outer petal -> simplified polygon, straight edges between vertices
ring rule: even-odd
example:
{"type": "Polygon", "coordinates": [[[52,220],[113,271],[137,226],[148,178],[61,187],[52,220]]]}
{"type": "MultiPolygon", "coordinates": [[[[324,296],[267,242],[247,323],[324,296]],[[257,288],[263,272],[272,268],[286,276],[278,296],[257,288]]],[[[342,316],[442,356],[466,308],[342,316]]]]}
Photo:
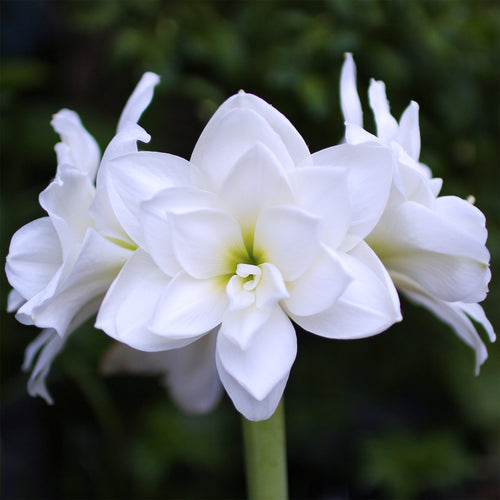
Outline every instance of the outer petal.
{"type": "Polygon", "coordinates": [[[359,126],[363,125],[362,109],[356,86],[356,67],[351,53],[345,53],[345,61],[342,68],[340,80],[340,94],[342,111],[345,121],[350,122],[359,126]]]}
{"type": "Polygon", "coordinates": [[[32,397],[39,396],[43,398],[49,404],[53,404],[53,400],[47,389],[45,381],[54,358],[59,354],[65,343],[65,339],[59,336],[55,330],[51,329],[46,329],[29,344],[25,352],[25,359],[23,365],[23,370],[27,371],[31,366],[37,353],[40,351],[40,353],[29,380],[28,385],[28,392],[32,397]]]}
{"type": "Polygon", "coordinates": [[[260,261],[274,264],[280,271],[285,281],[293,281],[300,277],[311,265],[319,249],[321,229],[321,220],[296,207],[281,206],[270,208],[261,212],[256,224],[254,238],[254,254],[260,261]]]}
{"type": "MultiPolygon", "coordinates": [[[[92,217],[96,228],[98,232],[107,238],[131,249],[135,249],[137,245],[125,231],[118,220],[111,203],[108,190],[101,187],[97,189],[94,200],[89,210],[89,213],[92,217]]],[[[99,172],[103,171],[101,168],[99,172]]]]}
{"type": "Polygon", "coordinates": [[[140,152],[119,157],[108,162],[107,169],[106,188],[109,194],[111,204],[119,222],[133,241],[139,244],[143,242],[141,223],[138,217],[139,207],[142,202],[150,198],[160,190],[174,186],[190,185],[189,162],[179,157],[163,153],[147,152],[140,152]]]}
{"type": "Polygon", "coordinates": [[[154,87],[158,84],[160,80],[159,76],[151,72],[145,72],[127,102],[123,110],[118,123],[117,131],[120,131],[128,122],[137,123],[145,109],[148,107],[152,99],[154,91],[154,87]]]}
{"type": "Polygon", "coordinates": [[[483,309],[479,304],[471,303],[453,303],[459,306],[462,311],[464,312],[475,321],[481,324],[487,333],[491,342],[494,342],[496,339],[496,335],[493,329],[492,325],[487,318],[483,309]]]}
{"type": "Polygon", "coordinates": [[[440,217],[467,233],[471,237],[480,244],[485,244],[487,239],[486,220],[482,212],[469,202],[454,196],[441,196],[436,199],[433,209],[440,217]]]}
{"type": "Polygon", "coordinates": [[[181,271],[171,282],[168,288],[163,292],[150,325],[151,330],[157,334],[170,339],[193,339],[208,332],[220,324],[224,313],[228,306],[228,301],[225,291],[225,281],[218,278],[198,280],[193,278],[181,271]]]}
{"type": "Polygon", "coordinates": [[[304,165],[308,164],[310,154],[307,146],[300,134],[286,117],[272,106],[262,99],[254,95],[241,91],[226,101],[227,104],[236,108],[245,108],[252,109],[265,119],[272,128],[280,137],[284,143],[293,161],[297,165],[304,165]]]}
{"type": "Polygon", "coordinates": [[[491,323],[487,319],[482,308],[477,304],[466,304],[458,302],[447,302],[434,297],[427,292],[415,282],[405,276],[398,273],[392,273],[391,275],[399,289],[414,303],[424,306],[436,315],[440,319],[452,327],[457,335],[466,343],[476,351],[476,374],[479,374],[479,368],[487,358],[487,351],[485,346],[478,334],[476,329],[468,316],[480,323],[487,332],[492,342],[496,339],[491,323]]]}
{"type": "Polygon", "coordinates": [[[167,351],[146,353],[132,349],[122,344],[117,344],[106,354],[101,364],[102,370],[105,374],[126,373],[151,374],[164,374],[165,383],[174,401],[184,410],[191,413],[204,413],[210,411],[219,401],[222,395],[222,386],[217,372],[215,360],[216,330],[185,347],[167,351]]]}
{"type": "Polygon", "coordinates": [[[290,297],[284,301],[288,310],[294,314],[302,316],[307,316],[319,313],[332,306],[336,301],[346,290],[352,280],[350,274],[344,267],[341,261],[333,252],[329,252],[325,247],[321,247],[315,260],[309,269],[296,281],[287,283],[287,287],[290,297]]]}
{"type": "MultiPolygon", "coordinates": [[[[254,112],[262,118],[280,138],[280,142],[283,142],[294,164],[308,164],[310,154],[306,144],[300,135],[286,117],[262,99],[254,95],[242,91],[226,100],[217,110],[210,120],[202,134],[195,148],[192,159],[203,155],[203,149],[207,142],[211,142],[211,134],[215,131],[226,116],[233,111],[240,111],[249,110],[254,112]]],[[[272,147],[270,148],[277,157],[281,157],[272,147]]],[[[268,145],[266,141],[261,141],[268,145]]]]}
{"type": "Polygon", "coordinates": [[[288,378],[288,374],[280,381],[276,385],[264,399],[260,400],[254,397],[240,385],[240,384],[224,367],[221,363],[218,355],[216,355],[217,368],[221,380],[236,409],[247,419],[253,421],[260,421],[265,420],[271,417],[275,411],[282,397],[288,378]]]}
{"type": "Polygon", "coordinates": [[[14,234],[11,241],[5,269],[8,281],[19,294],[27,300],[31,298],[38,293],[46,286],[62,264],[62,253],[59,241],[53,225],[48,216],[31,222],[25,225],[14,234]]]}
{"type": "Polygon", "coordinates": [[[120,127],[120,129],[115,136],[110,142],[104,153],[97,176],[95,197],[89,211],[95,222],[95,226],[101,234],[129,248],[135,249],[136,243],[124,229],[118,219],[112,204],[110,196],[110,192],[107,186],[109,174],[108,169],[110,161],[120,156],[137,153],[137,141],[149,142],[150,138],[149,134],[137,124],[130,121],[125,121],[120,127]]]}
{"type": "Polygon", "coordinates": [[[245,259],[246,253],[239,225],[235,219],[223,211],[211,209],[203,209],[187,213],[177,214],[173,213],[169,214],[171,240],[175,255],[182,268],[193,277],[199,279],[212,278],[222,275],[233,274],[237,263],[241,262],[245,259]]]}
{"type": "Polygon", "coordinates": [[[97,178],[98,189],[106,170],[108,161],[121,156],[138,152],[137,145],[137,140],[147,144],[150,141],[151,137],[144,129],[137,124],[132,122],[126,122],[120,129],[108,145],[104,153],[98,173],[97,178]]]}
{"type": "Polygon", "coordinates": [[[14,289],[13,289],[9,292],[7,302],[7,312],[14,312],[26,302],[26,299],[14,289]]]}
{"type": "Polygon", "coordinates": [[[403,114],[400,120],[399,129],[397,135],[397,141],[412,158],[416,161],[418,161],[421,146],[420,139],[419,119],[418,117],[419,107],[416,102],[412,101],[403,114]]]}
{"type": "Polygon", "coordinates": [[[111,286],[106,295],[99,310],[95,326],[105,331],[109,336],[134,348],[146,351],[158,351],[186,345],[184,341],[172,340],[157,335],[147,328],[156,311],[159,298],[170,282],[170,278],[162,273],[151,259],[149,255],[139,249],[131,257],[111,286]]]}
{"type": "Polygon", "coordinates": [[[220,191],[220,196],[230,212],[240,223],[243,234],[252,232],[258,215],[262,210],[271,206],[293,203],[293,195],[287,179],[280,165],[270,150],[263,144],[259,142],[240,158],[229,173],[220,191]]]}
{"type": "Polygon", "coordinates": [[[368,132],[358,125],[350,122],[345,122],[345,138],[347,143],[354,145],[365,143],[372,143],[377,144],[381,143],[378,137],[368,132]]]}
{"type": "Polygon", "coordinates": [[[381,220],[376,229],[367,240],[388,269],[409,276],[432,294],[446,301],[458,301],[477,302],[484,299],[491,274],[488,268],[489,254],[484,244],[452,221],[447,220],[439,213],[413,202],[407,202],[387,212],[381,220]]]}
{"type": "Polygon", "coordinates": [[[88,228],[94,226],[88,210],[94,198],[95,189],[88,176],[75,168],[68,165],[60,165],[58,175],[39,196],[41,206],[47,211],[56,230],[61,244],[64,259],[72,258],[76,249],[82,242],[88,228]]]}
{"type": "Polygon", "coordinates": [[[397,154],[397,169],[394,176],[393,184],[393,188],[397,188],[403,196],[398,198],[392,196],[389,204],[399,204],[405,201],[411,200],[430,208],[435,209],[436,197],[434,184],[438,179],[430,179],[429,174],[419,167],[421,165],[414,160],[397,144],[393,142],[393,149],[397,154]],[[400,180],[398,185],[396,179],[400,180]]]}
{"type": "Polygon", "coordinates": [[[62,142],[57,144],[55,148],[57,155],[58,165],[63,164],[69,164],[88,176],[92,182],[95,178],[100,159],[100,150],[95,140],[87,131],[84,127],[77,113],[67,109],[61,109],[53,118],[51,124],[56,132],[61,136],[62,142]]]}
{"type": "MultiPolygon", "coordinates": [[[[217,350],[218,362],[251,397],[259,401],[264,400],[288,375],[295,358],[297,349],[295,332],[292,324],[280,308],[276,306],[269,318],[253,336],[246,349],[242,349],[223,334],[222,327],[217,340],[217,350]]],[[[231,391],[231,387],[226,386],[223,375],[219,372],[222,380],[231,398],[237,407],[240,402],[235,401],[239,394],[231,391]]],[[[244,416],[247,412],[243,411],[244,416]]]]}
{"type": "Polygon", "coordinates": [[[337,248],[343,241],[352,222],[351,205],[348,187],[348,170],[338,167],[319,166],[301,168],[294,170],[290,174],[296,197],[296,203],[310,213],[315,215],[323,220],[323,226],[322,241],[332,248],[337,248]]]}
{"type": "Polygon", "coordinates": [[[214,115],[203,131],[196,145],[191,158],[191,162],[202,170],[211,181],[211,186],[207,186],[207,189],[219,190],[233,166],[240,158],[259,142],[267,146],[274,155],[283,169],[292,169],[295,165],[280,135],[276,133],[265,119],[252,109],[242,108],[235,108],[220,116],[214,115]]]}
{"type": "Polygon", "coordinates": [[[74,265],[68,275],[64,277],[53,294],[45,295],[42,289],[40,301],[36,295],[19,309],[17,317],[21,322],[29,322],[28,316],[35,325],[44,328],[53,328],[63,337],[71,322],[80,309],[95,298],[103,295],[129,256],[130,252],[108,241],[93,230],[89,229],[74,265]]]}
{"type": "Polygon", "coordinates": [[[34,365],[33,369],[28,382],[28,393],[32,396],[40,396],[45,399],[48,404],[54,403],[46,387],[46,378],[50,370],[52,363],[63,347],[69,335],[86,321],[90,317],[94,314],[98,304],[96,301],[91,301],[80,310],[71,323],[64,337],[59,336],[55,330],[51,329],[43,330],[41,334],[32,342],[26,348],[24,361],[22,367],[23,371],[28,371],[34,365]],[[36,363],[33,362],[38,354],[36,363]]]}
{"type": "Polygon", "coordinates": [[[375,226],[384,211],[389,195],[392,182],[392,154],[390,149],[376,144],[362,144],[356,145],[345,144],[328,148],[313,154],[314,165],[328,165],[347,168],[348,174],[348,190],[351,203],[352,222],[348,232],[349,236],[343,246],[343,250],[347,251],[360,241],[366,237],[375,226]]]}
{"type": "Polygon", "coordinates": [[[386,96],[385,84],[381,81],[377,81],[372,79],[370,83],[369,94],[370,105],[374,114],[377,127],[377,135],[385,144],[390,145],[391,141],[395,138],[398,131],[398,124],[390,112],[389,107],[389,103],[386,96]]]}
{"type": "Polygon", "coordinates": [[[387,272],[372,250],[362,241],[358,246],[342,257],[343,265],[354,279],[345,292],[332,307],[320,313],[308,316],[300,316],[290,313],[291,318],[302,327],[312,333],[329,338],[344,339],[350,339],[368,337],[382,332],[394,323],[402,319],[399,308],[399,302],[396,290],[387,272]]]}

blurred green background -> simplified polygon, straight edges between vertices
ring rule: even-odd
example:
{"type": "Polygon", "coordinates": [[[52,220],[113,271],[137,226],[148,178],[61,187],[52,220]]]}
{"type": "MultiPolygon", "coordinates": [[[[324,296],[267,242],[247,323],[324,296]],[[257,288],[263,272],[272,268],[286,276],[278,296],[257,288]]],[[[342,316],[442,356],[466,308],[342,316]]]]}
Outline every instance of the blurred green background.
{"type": "MultiPolygon", "coordinates": [[[[337,89],[344,51],[354,52],[367,127],[372,127],[366,95],[369,77],[385,80],[394,115],[398,117],[412,98],[421,105],[422,160],[444,181],[443,194],[474,195],[487,217],[493,276],[499,268],[500,245],[499,194],[499,122],[500,4],[496,1],[235,1],[41,1],[1,0],[1,255],[4,260],[12,234],[22,225],[44,214],[36,198],[55,173],[54,145],[58,139],[49,124],[52,114],[64,107],[76,110],[103,149],[113,135],[120,111],[143,71],[152,70],[162,75],[153,102],[140,123],[153,135],[149,148],[188,157],[206,121],[221,102],[241,88],[261,96],[289,117],[313,151],[338,143],[344,130],[337,89]]],[[[403,302],[404,322],[373,338],[348,342],[327,340],[298,331],[299,353],[286,390],[290,497],[307,499],[394,498],[491,499],[500,497],[500,343],[489,345],[489,359],[475,378],[473,352],[428,312],[403,302]]],[[[102,378],[97,363],[111,341],[89,323],[79,330],[53,365],[48,384],[56,403],[52,408],[26,394],[27,375],[20,372],[24,349],[38,331],[18,324],[12,315],[1,312],[1,400],[1,497],[7,499],[99,498],[113,499],[244,498],[245,490],[239,417],[226,397],[213,413],[199,417],[183,415],[170,401],[156,378],[126,377],[102,378]]],[[[484,307],[497,332],[499,328],[499,286],[493,281],[484,307]]],[[[1,303],[5,305],[9,286],[2,275],[1,303]]]]}

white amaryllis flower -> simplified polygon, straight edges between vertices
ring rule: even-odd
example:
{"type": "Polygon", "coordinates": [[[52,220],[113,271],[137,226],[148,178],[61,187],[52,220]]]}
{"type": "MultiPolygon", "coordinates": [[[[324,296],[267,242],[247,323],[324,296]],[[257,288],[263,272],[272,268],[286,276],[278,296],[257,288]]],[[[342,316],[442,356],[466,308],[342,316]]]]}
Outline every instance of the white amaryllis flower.
{"type": "Polygon", "coordinates": [[[490,256],[485,244],[487,237],[484,215],[470,202],[454,196],[438,196],[443,180],[433,178],[430,169],[419,161],[420,139],[417,103],[411,102],[398,123],[391,114],[383,82],[372,80],[369,89],[370,105],[374,114],[377,128],[377,137],[363,130],[361,106],[356,88],[356,70],[351,54],[346,54],[346,60],[342,70],[340,88],[342,108],[346,122],[346,142],[355,145],[380,143],[392,151],[394,168],[391,194],[386,208],[380,220],[366,240],[388,270],[398,289],[412,301],[426,307],[451,326],[460,337],[476,350],[476,372],[487,357],[486,349],[470,318],[482,325],[493,342],[495,338],[494,330],[478,303],[486,297],[490,277],[489,262],[490,256]]]}
{"type": "Polygon", "coordinates": [[[106,197],[107,193],[105,175],[107,163],[119,155],[137,151],[137,140],[149,141],[149,136],[135,123],[151,100],[154,87],[160,79],[155,74],[145,73],[124,109],[118,125],[117,135],[106,150],[100,165],[96,189],[95,180],[100,160],[99,149],[94,139],[84,128],[77,114],[66,109],[56,114],[51,123],[63,140],[55,146],[58,163],[56,177],[40,196],[40,203],[49,215],[26,225],[14,234],[7,257],[6,270],[7,278],[14,289],[9,296],[8,311],[17,310],[16,319],[25,324],[32,324],[46,329],[27,348],[23,368],[28,371],[39,354],[28,384],[28,390],[31,395],[39,395],[52,402],[44,382],[54,358],[62,348],[68,336],[87,319],[96,313],[105,292],[137,245],[118,224],[106,197]],[[111,236],[99,228],[114,229],[111,236]]]}
{"type": "MultiPolygon", "coordinates": [[[[378,145],[340,146],[333,161],[316,166],[303,139],[283,115],[257,97],[241,92],[226,101],[213,116],[200,137],[191,158],[178,173],[178,185],[163,190],[139,204],[134,186],[138,175],[155,182],[156,172],[145,156],[131,155],[118,158],[109,172],[115,199],[115,213],[122,226],[136,232],[140,247],[123,268],[104,299],[95,325],[122,342],[143,351],[159,351],[197,344],[208,334],[216,336],[215,356],[218,374],[237,409],[249,420],[266,419],[276,410],[296,355],[296,338],[292,320],[307,330],[327,338],[350,339],[375,335],[401,319],[396,291],[382,264],[363,239],[375,226],[387,202],[392,177],[390,152],[378,145]]],[[[212,349],[196,349],[199,360],[192,365],[204,365],[203,357],[215,357],[212,349]]]]}

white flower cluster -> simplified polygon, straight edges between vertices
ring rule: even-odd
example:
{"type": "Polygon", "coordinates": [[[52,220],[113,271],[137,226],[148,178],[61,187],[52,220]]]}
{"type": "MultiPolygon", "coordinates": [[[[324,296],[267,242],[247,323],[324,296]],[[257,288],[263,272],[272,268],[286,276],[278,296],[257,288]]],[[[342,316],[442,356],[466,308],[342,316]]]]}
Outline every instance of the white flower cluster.
{"type": "Polygon", "coordinates": [[[362,112],[356,88],[354,62],[348,53],[341,75],[341,102],[346,121],[346,142],[312,154],[291,122],[259,97],[241,91],[222,104],[202,132],[189,161],[166,153],[138,151],[137,141],[148,142],[150,137],[136,122],[150,102],[159,77],[146,72],[124,108],[114,137],[100,159],[99,149],[74,112],[62,109],[51,122],[63,141],[56,145],[58,164],[56,177],[39,198],[48,216],[29,223],[14,234],[5,269],[12,288],[8,306],[20,322],[45,329],[26,350],[25,370],[34,365],[28,385],[29,392],[51,401],[44,382],[51,364],[72,331],[97,312],[96,326],[120,342],[104,357],[105,372],[163,373],[173,398],[187,411],[202,412],[211,409],[225,389],[236,407],[248,420],[268,419],[281,399],[298,348],[293,322],[312,333],[332,339],[353,339],[376,335],[402,319],[396,287],[411,300],[425,306],[453,327],[459,336],[476,350],[477,368],[487,357],[486,350],[470,318],[480,323],[494,341],[494,332],[478,303],[485,298],[490,277],[484,215],[469,202],[452,196],[438,197],[442,180],[432,178],[429,168],[418,161],[420,145],[417,104],[411,103],[398,124],[390,113],[383,82],[371,82],[369,95],[377,126],[377,137],[362,129],[362,112]]]}

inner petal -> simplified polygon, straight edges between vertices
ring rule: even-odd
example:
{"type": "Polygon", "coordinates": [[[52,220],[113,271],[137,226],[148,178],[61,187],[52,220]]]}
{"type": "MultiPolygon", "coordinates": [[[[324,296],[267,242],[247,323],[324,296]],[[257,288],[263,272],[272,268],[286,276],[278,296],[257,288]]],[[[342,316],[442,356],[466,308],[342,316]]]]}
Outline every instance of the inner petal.
{"type": "Polygon", "coordinates": [[[236,273],[239,277],[244,278],[242,281],[243,285],[243,289],[247,291],[251,291],[255,290],[259,283],[262,273],[261,269],[257,266],[249,264],[238,264],[237,268],[236,273]]]}

